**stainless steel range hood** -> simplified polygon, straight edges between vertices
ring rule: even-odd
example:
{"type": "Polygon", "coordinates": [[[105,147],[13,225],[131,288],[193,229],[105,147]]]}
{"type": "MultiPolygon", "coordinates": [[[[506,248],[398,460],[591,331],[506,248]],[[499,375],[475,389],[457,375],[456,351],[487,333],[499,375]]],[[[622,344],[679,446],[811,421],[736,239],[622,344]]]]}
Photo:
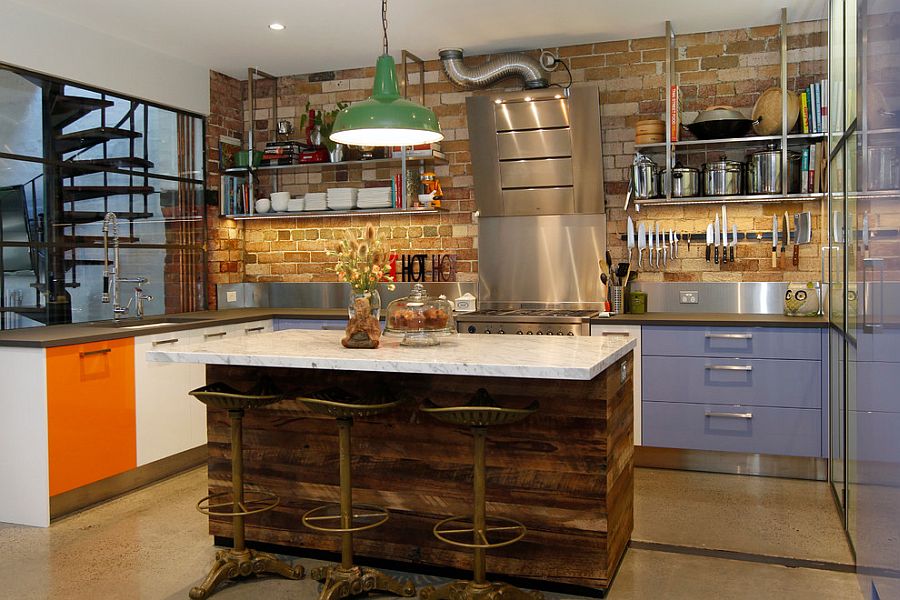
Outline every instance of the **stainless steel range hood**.
{"type": "Polygon", "coordinates": [[[603,213],[605,208],[600,119],[599,89],[592,84],[565,89],[557,88],[472,96],[467,99],[467,108],[476,205],[482,216],[593,214],[603,213]]]}

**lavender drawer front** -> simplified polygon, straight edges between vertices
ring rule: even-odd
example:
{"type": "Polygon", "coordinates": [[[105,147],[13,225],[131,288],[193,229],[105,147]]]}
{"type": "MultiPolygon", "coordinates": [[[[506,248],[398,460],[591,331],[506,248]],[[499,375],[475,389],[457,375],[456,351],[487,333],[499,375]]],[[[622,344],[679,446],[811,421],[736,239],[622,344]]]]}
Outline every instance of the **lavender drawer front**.
{"type": "Polygon", "coordinates": [[[816,328],[739,328],[713,327],[643,326],[642,331],[642,341],[643,355],[688,356],[721,356],[759,358],[821,359],[821,332],[816,328]]]}
{"type": "Polygon", "coordinates": [[[812,409],[803,409],[741,406],[714,406],[699,404],[679,404],[663,402],[643,402],[643,445],[671,448],[817,457],[821,452],[821,411],[812,409]],[[707,413],[724,413],[732,415],[749,414],[753,418],[731,418],[720,416],[707,416],[707,413]]]}
{"type": "Polygon", "coordinates": [[[848,423],[852,436],[856,438],[855,458],[863,463],[883,463],[882,468],[890,464],[894,473],[900,473],[900,416],[900,412],[893,413],[850,411],[848,423]]]}
{"type": "Polygon", "coordinates": [[[822,400],[821,361],[812,360],[745,359],[650,356],[644,354],[642,358],[642,399],[649,401],[686,403],[733,404],[820,409],[822,400]]]}
{"type": "Polygon", "coordinates": [[[850,366],[856,368],[856,380],[855,409],[861,411],[876,411],[900,413],[900,364],[883,362],[857,362],[850,366]]]}
{"type": "Polygon", "coordinates": [[[857,350],[860,360],[870,360],[887,362],[900,363],[900,329],[893,327],[881,327],[876,329],[862,328],[857,332],[857,350]]]}

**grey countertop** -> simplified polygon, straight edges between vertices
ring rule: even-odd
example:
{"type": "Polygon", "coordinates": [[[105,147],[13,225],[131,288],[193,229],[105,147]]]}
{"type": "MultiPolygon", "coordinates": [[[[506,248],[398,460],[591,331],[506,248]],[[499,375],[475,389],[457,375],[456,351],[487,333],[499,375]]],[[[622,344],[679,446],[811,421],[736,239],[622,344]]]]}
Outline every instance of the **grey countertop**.
{"type": "MultiPolygon", "coordinates": [[[[274,318],[335,320],[346,319],[346,309],[300,308],[246,308],[149,317],[145,320],[149,324],[170,319],[193,319],[189,322],[180,322],[162,326],[134,327],[115,327],[108,323],[88,323],[19,329],[0,332],[0,347],[53,347],[224,325],[274,318]]],[[[591,324],[680,325],[802,327],[822,328],[828,326],[825,317],[786,317],[782,315],[701,313],[648,313],[643,315],[627,314],[606,318],[592,319],[591,324]]]]}

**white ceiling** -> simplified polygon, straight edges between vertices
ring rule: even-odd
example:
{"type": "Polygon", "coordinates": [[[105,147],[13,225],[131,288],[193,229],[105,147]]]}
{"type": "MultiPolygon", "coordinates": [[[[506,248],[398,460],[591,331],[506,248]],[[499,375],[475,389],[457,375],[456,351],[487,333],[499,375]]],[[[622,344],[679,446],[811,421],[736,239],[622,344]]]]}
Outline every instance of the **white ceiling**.
{"type": "MultiPolygon", "coordinates": [[[[282,75],[367,66],[381,53],[380,0],[27,0],[30,7],[236,77],[246,78],[246,68],[252,65],[276,75],[282,75]],[[272,32],[267,25],[276,21],[286,25],[285,31],[272,32]]],[[[392,55],[405,48],[425,59],[436,58],[439,47],[463,47],[467,54],[526,49],[661,35],[666,20],[672,20],[676,33],[700,32],[778,23],[782,6],[787,5],[789,21],[825,18],[826,0],[565,0],[390,0],[388,6],[389,32],[392,55]]]]}

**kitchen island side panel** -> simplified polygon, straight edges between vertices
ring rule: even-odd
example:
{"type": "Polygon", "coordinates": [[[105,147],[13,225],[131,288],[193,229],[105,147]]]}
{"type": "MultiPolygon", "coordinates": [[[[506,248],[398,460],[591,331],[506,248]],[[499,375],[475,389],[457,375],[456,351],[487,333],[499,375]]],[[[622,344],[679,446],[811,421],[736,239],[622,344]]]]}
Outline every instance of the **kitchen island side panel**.
{"type": "MultiPolygon", "coordinates": [[[[384,505],[392,514],[385,526],[355,535],[356,553],[361,556],[470,570],[471,554],[434,539],[432,526],[443,517],[472,513],[472,438],[468,429],[441,423],[416,410],[426,397],[439,405],[463,405],[483,386],[503,406],[524,406],[538,399],[540,411],[519,423],[488,429],[487,482],[488,513],[524,521],[529,533],[517,544],[487,552],[490,573],[598,588],[607,587],[627,547],[633,524],[632,352],[589,381],[406,374],[382,374],[367,372],[218,366],[207,367],[207,378],[245,388],[262,376],[271,377],[288,395],[288,400],[248,412],[244,419],[245,471],[249,485],[271,489],[282,498],[276,510],[247,518],[247,540],[314,550],[339,551],[339,538],[306,530],[299,521],[302,513],[320,504],[338,502],[338,442],[336,422],[309,411],[294,398],[336,385],[361,395],[384,384],[409,393],[415,401],[395,411],[353,422],[353,461],[354,502],[384,505]]],[[[230,478],[229,428],[226,411],[208,410],[210,492],[226,491],[230,478]]],[[[226,538],[232,536],[229,520],[210,519],[210,533],[226,538]]]]}

